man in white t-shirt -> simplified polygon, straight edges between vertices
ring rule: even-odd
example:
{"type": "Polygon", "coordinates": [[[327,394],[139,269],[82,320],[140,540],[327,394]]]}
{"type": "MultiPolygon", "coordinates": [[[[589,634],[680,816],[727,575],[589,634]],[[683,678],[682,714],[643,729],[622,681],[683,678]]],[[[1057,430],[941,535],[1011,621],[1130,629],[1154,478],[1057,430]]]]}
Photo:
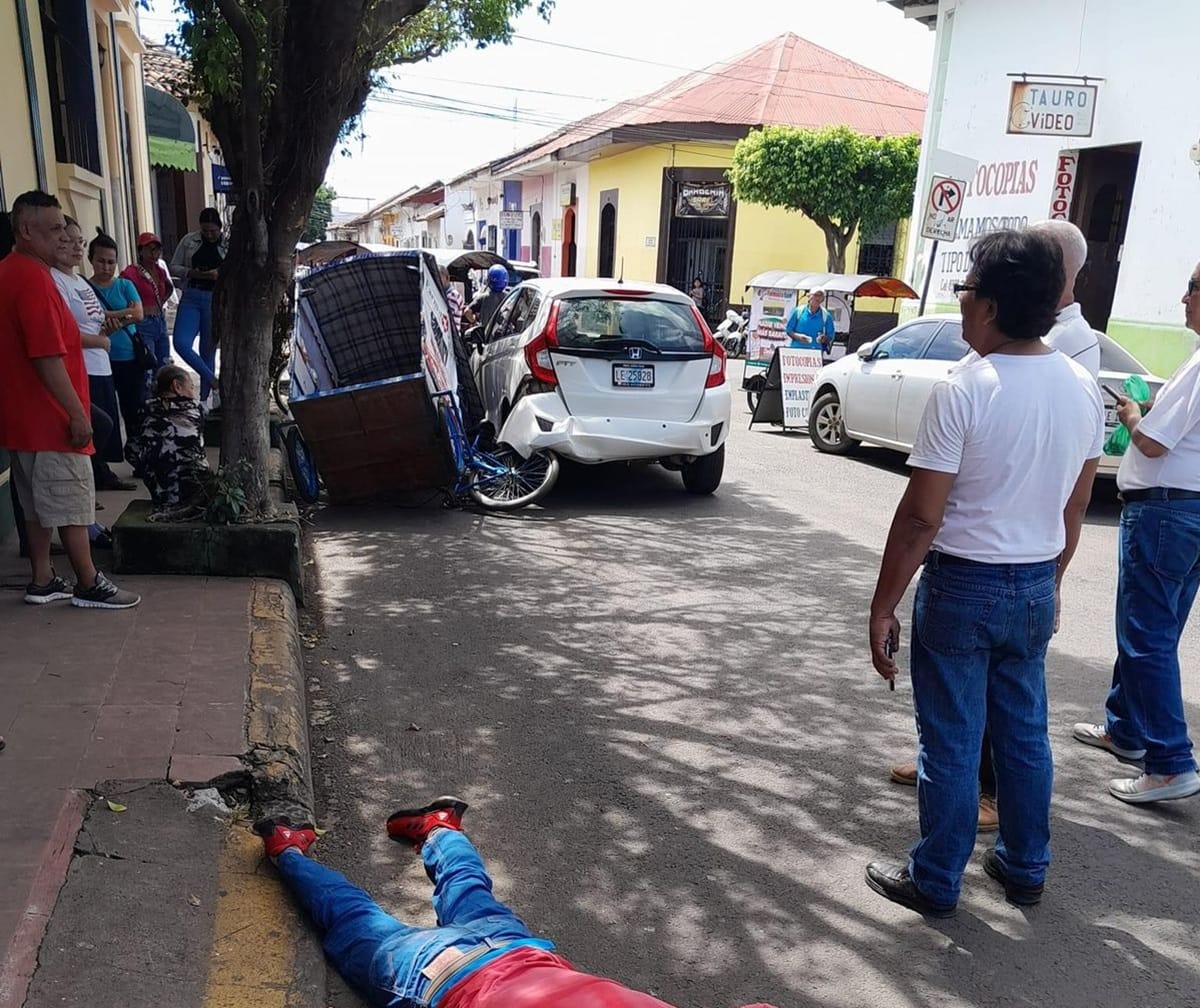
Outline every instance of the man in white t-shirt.
{"type": "Polygon", "coordinates": [[[901,626],[894,613],[915,571],[924,562],[913,608],[911,676],[919,742],[918,773],[921,837],[907,862],[872,862],[867,868],[867,884],[886,898],[933,917],[955,912],[963,873],[976,839],[980,750],[985,723],[990,729],[997,787],[1000,835],[983,860],[985,871],[1004,886],[1008,901],[1027,906],[1040,900],[1049,858],[1049,809],[1052,781],[1044,661],[1056,619],[1060,584],[1078,540],[1104,438],[1104,409],[1097,383],[1080,366],[1041,341],[1052,324],[1064,277],[1060,251],[1047,236],[1029,230],[996,232],[973,246],[967,283],[956,286],[962,308],[964,337],[979,357],[962,364],[934,387],[909,460],[913,472],[891,527],[871,608],[869,635],[873,666],[889,681],[899,673],[891,653],[899,646],[901,626]]]}
{"type": "Polygon", "coordinates": [[[1055,323],[1044,339],[1048,345],[1076,361],[1095,378],[1099,376],[1101,357],[1099,337],[1082,315],[1082,310],[1075,297],[1075,285],[1077,277],[1087,259],[1088,249],[1086,238],[1077,226],[1065,220],[1049,220],[1033,224],[1032,228],[1051,238],[1058,246],[1062,255],[1064,268],[1064,283],[1058,302],[1055,323]]]}
{"type": "MultiPolygon", "coordinates": [[[[1123,801],[1136,804],[1187,797],[1200,792],[1200,785],[1182,701],[1178,645],[1200,582],[1200,349],[1196,350],[1159,391],[1144,419],[1139,404],[1122,397],[1117,414],[1131,434],[1131,443],[1122,460],[1117,479],[1124,505],[1120,527],[1120,559],[1116,614],[1117,656],[1103,724],[1076,723],[1073,734],[1078,740],[1106,750],[1126,762],[1142,762],[1144,770],[1137,778],[1110,780],[1109,793],[1123,801]]],[[[1183,300],[1187,328],[1200,335],[1200,265],[1189,279],[1183,300]]]]}

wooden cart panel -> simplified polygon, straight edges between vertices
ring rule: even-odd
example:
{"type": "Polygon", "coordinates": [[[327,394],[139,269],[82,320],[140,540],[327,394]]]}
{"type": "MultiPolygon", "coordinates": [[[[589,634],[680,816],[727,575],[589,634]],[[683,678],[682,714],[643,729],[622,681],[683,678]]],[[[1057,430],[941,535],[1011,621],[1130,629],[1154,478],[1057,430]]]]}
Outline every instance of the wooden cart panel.
{"type": "Polygon", "coordinates": [[[364,384],[291,401],[289,406],[333,503],[405,498],[453,485],[454,477],[447,447],[447,438],[422,376],[415,375],[364,384]]]}

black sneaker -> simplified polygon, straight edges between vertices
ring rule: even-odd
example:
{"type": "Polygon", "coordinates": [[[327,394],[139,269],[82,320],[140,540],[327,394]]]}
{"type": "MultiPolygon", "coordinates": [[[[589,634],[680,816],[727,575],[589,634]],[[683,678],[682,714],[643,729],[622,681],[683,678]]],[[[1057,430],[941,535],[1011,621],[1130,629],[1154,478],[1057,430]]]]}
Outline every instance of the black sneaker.
{"type": "Polygon", "coordinates": [[[58,601],[64,601],[72,598],[72,587],[65,581],[56,575],[52,568],[52,577],[46,584],[41,586],[31,583],[27,585],[24,601],[29,604],[40,605],[58,601]]]}
{"type": "Polygon", "coordinates": [[[137,606],[141,600],[140,595],[120,589],[101,572],[97,571],[95,584],[88,589],[76,584],[71,600],[73,605],[78,607],[110,609],[129,609],[137,606]]]}

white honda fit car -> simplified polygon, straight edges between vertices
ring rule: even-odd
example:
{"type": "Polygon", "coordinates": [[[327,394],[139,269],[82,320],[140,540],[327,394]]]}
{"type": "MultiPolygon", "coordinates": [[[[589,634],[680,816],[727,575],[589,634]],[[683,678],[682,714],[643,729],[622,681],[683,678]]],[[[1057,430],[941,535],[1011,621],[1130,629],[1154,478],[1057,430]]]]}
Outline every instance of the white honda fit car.
{"type": "Polygon", "coordinates": [[[528,281],[509,292],[472,352],[472,366],[496,440],[527,456],[534,450],[548,450],[575,462],[654,461],[681,473],[685,487],[694,494],[711,494],[721,482],[732,399],[726,381],[725,356],[689,296],[666,285],[577,278],[542,278],[528,281]]]}

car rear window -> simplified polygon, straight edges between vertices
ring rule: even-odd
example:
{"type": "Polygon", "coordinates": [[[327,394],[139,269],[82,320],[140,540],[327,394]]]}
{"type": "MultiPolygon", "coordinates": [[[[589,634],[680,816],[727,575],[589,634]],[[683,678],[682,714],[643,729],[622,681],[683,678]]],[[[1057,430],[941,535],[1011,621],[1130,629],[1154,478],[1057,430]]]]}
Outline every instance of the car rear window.
{"type": "Polygon", "coordinates": [[[704,335],[690,307],[676,302],[640,298],[585,297],[561,300],[556,330],[559,346],[571,348],[601,347],[614,342],[640,341],[662,351],[704,351],[704,335]]]}

